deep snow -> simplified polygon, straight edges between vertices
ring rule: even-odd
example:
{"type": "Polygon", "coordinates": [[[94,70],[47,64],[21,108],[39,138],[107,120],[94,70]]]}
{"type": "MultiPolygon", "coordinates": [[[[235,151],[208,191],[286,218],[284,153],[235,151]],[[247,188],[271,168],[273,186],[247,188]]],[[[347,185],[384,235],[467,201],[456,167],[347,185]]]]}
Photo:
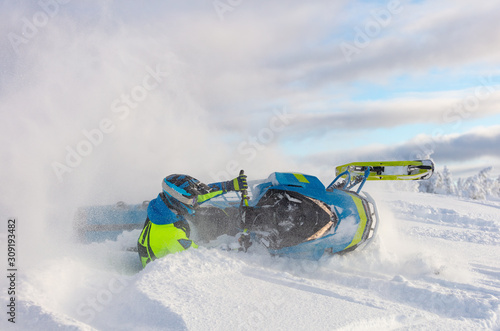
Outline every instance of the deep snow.
{"type": "MultiPolygon", "coordinates": [[[[273,258],[257,247],[248,253],[227,252],[214,247],[194,249],[156,261],[141,271],[136,253],[123,250],[135,242],[139,231],[125,232],[116,242],[86,245],[74,245],[19,272],[16,328],[21,329],[53,330],[58,329],[92,330],[322,330],[409,329],[470,330],[487,329],[500,330],[500,260],[500,203],[496,201],[477,201],[430,194],[408,192],[368,191],[377,199],[381,221],[378,238],[366,249],[339,256],[324,258],[318,262],[273,258]]],[[[14,327],[3,316],[2,329],[14,327]]],[[[232,238],[224,237],[214,244],[229,242],[232,238]]],[[[3,308],[6,303],[6,290],[2,289],[3,308]]]]}

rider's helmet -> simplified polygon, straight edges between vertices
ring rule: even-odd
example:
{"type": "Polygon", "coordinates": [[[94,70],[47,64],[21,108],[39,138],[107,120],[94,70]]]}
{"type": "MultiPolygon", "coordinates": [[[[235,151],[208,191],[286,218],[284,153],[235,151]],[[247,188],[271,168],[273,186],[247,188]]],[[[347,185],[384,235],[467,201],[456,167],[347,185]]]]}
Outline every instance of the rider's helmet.
{"type": "Polygon", "coordinates": [[[192,177],[187,175],[177,174],[172,174],[163,179],[162,184],[163,192],[168,199],[172,198],[181,203],[184,208],[190,213],[193,213],[193,208],[197,206],[197,199],[198,195],[209,193],[210,189],[207,185],[192,177]]]}

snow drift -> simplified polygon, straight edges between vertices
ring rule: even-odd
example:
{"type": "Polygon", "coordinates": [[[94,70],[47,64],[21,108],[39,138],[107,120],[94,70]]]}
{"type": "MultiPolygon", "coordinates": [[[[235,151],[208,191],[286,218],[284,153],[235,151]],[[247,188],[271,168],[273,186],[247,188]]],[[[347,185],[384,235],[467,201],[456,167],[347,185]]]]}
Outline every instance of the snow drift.
{"type": "MultiPolygon", "coordinates": [[[[377,329],[416,328],[452,330],[461,329],[499,329],[500,266],[498,260],[500,237],[498,214],[499,202],[485,201],[478,205],[475,201],[431,194],[376,192],[381,202],[381,226],[377,240],[364,250],[322,259],[318,262],[271,257],[263,250],[256,249],[243,253],[221,251],[217,247],[194,249],[156,261],[142,271],[136,253],[123,250],[139,236],[137,231],[123,233],[117,241],[73,247],[63,254],[40,262],[38,266],[24,271],[20,285],[19,306],[19,327],[42,329],[110,329],[123,330],[146,329],[168,330],[275,329],[289,330],[320,329],[377,329]]],[[[235,238],[219,238],[220,243],[230,240],[235,238]]]]}

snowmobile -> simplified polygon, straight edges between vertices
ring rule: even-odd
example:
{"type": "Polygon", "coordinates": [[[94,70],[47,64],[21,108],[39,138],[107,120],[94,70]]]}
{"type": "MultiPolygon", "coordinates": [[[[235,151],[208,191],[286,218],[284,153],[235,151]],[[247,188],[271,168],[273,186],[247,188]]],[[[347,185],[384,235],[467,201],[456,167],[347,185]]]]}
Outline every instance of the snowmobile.
{"type": "MultiPolygon", "coordinates": [[[[376,180],[421,180],[430,178],[434,171],[434,163],[430,160],[410,161],[356,162],[336,167],[336,177],[327,187],[315,176],[299,173],[273,172],[267,179],[249,182],[249,191],[223,195],[208,201],[200,206],[190,220],[197,234],[198,244],[208,243],[223,235],[236,236],[240,234],[240,250],[247,250],[251,244],[256,242],[266,247],[271,255],[317,260],[325,254],[340,254],[368,245],[376,235],[379,223],[378,211],[374,199],[367,193],[361,191],[367,181],[376,180]]],[[[146,218],[147,201],[140,204],[130,206],[120,202],[113,206],[93,206],[80,208],[77,212],[74,225],[80,242],[97,242],[107,240],[115,240],[123,231],[141,229],[146,218]]]]}

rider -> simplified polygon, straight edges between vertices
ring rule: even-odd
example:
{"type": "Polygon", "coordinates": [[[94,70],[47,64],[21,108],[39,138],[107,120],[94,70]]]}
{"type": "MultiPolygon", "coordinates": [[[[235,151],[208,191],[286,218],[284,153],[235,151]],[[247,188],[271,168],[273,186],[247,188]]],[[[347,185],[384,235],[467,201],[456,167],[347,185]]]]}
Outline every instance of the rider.
{"type": "Polygon", "coordinates": [[[248,188],[246,175],[242,174],[230,181],[214,183],[207,185],[190,176],[174,174],[163,179],[162,186],[163,190],[158,197],[150,202],[147,211],[147,217],[142,231],[138,239],[138,250],[143,268],[149,262],[167,255],[185,250],[191,247],[199,247],[189,238],[190,232],[189,225],[185,217],[194,214],[197,207],[203,202],[230,191],[243,191],[248,188]]]}

